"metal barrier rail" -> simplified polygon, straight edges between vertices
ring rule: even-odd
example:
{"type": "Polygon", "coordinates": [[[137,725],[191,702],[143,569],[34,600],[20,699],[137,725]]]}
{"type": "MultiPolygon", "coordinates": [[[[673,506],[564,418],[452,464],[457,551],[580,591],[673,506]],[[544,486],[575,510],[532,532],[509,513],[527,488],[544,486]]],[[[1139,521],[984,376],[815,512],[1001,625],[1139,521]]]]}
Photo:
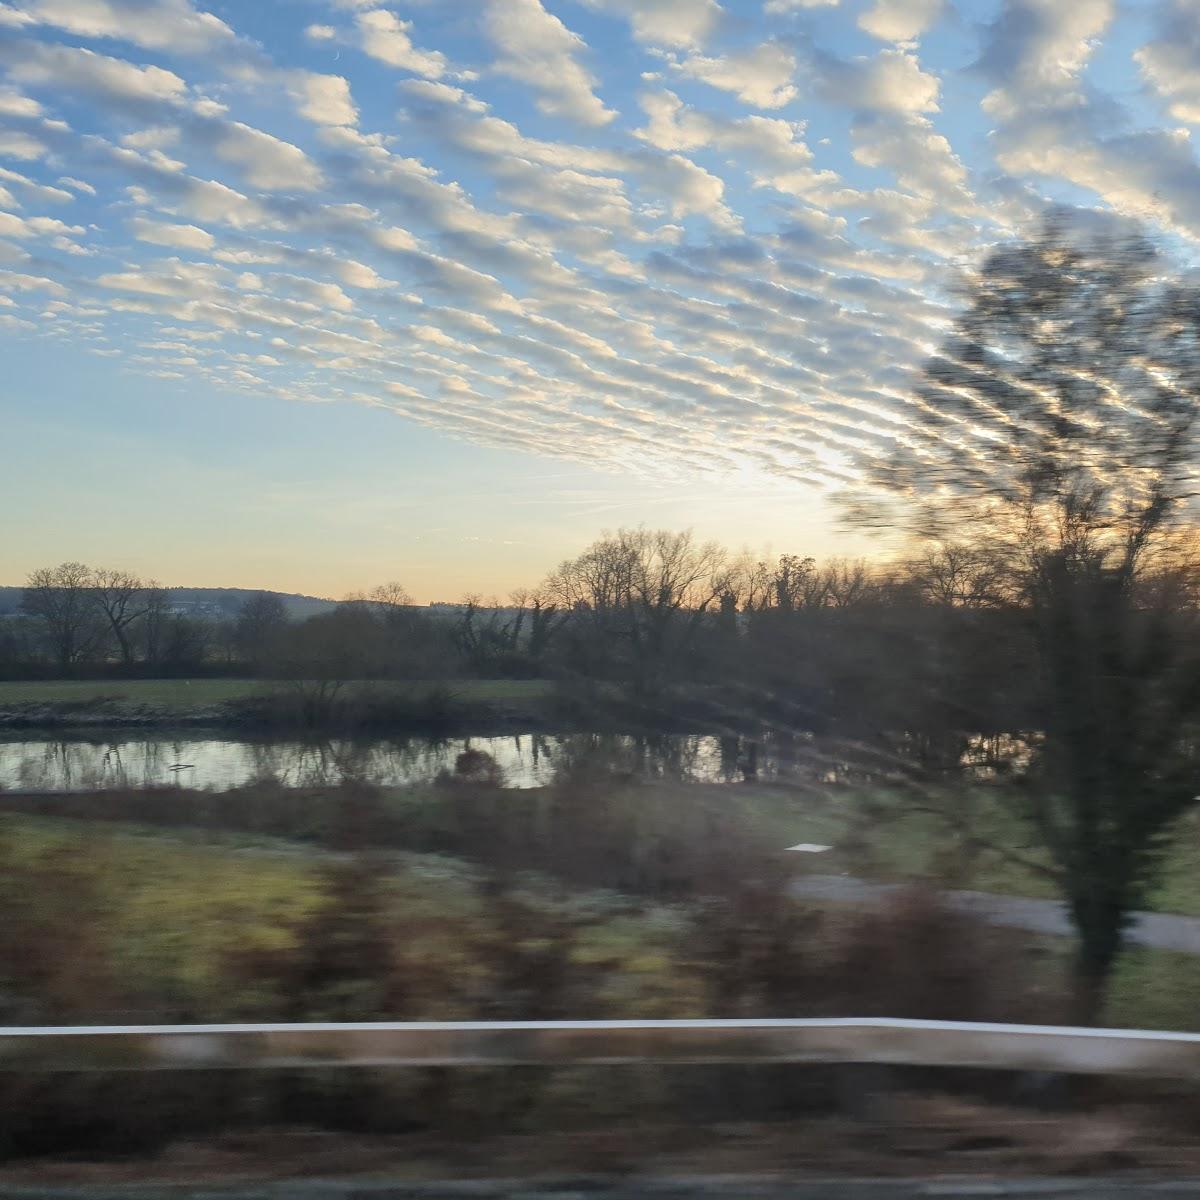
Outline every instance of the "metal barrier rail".
{"type": "Polygon", "coordinates": [[[853,1018],[821,1019],[245,1024],[154,1026],[0,1027],[0,1070],[87,1071],[238,1068],[473,1066],[513,1064],[571,1065],[635,1063],[865,1063],[1181,1077],[1200,1077],[1200,1034],[1042,1026],[853,1018]]]}

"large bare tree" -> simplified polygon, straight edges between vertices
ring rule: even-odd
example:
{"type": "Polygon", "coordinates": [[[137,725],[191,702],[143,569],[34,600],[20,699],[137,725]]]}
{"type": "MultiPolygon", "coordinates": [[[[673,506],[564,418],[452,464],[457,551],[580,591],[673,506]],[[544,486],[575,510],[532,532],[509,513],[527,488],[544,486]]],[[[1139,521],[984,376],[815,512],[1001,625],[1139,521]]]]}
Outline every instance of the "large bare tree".
{"type": "Polygon", "coordinates": [[[138,577],[126,571],[105,569],[97,569],[91,574],[90,589],[92,598],[102,614],[116,642],[123,663],[130,666],[135,660],[135,645],[132,627],[147,614],[150,592],[138,577]]]}
{"type": "MultiPolygon", "coordinates": [[[[894,455],[879,464],[872,480],[892,502],[892,514],[915,534],[969,540],[990,573],[1003,573],[1024,613],[1036,671],[1031,681],[1040,729],[1035,755],[1020,780],[1017,799],[1068,905],[1078,932],[1077,1017],[1096,1020],[1131,911],[1147,900],[1174,825],[1200,793],[1194,744],[1200,709],[1200,667],[1195,654],[1195,608],[1187,602],[1178,560],[1182,528],[1194,539],[1198,402],[1200,398],[1200,289],[1174,272],[1146,236],[1126,226],[1104,229],[1058,213],[1030,240],[1000,247],[988,256],[968,289],[963,315],[924,371],[894,455]]],[[[954,569],[938,584],[956,599],[963,573],[954,569]]],[[[968,592],[977,592],[979,571],[972,560],[968,592]]]]}
{"type": "Polygon", "coordinates": [[[279,654],[289,623],[285,605],[278,595],[265,591],[251,593],[242,601],[237,614],[234,631],[236,647],[243,660],[258,667],[271,664],[279,654]]]}
{"type": "Polygon", "coordinates": [[[914,587],[924,601],[937,607],[975,609],[991,607],[1011,597],[1012,593],[1004,556],[996,554],[986,542],[979,544],[948,540],[925,543],[909,560],[901,564],[901,581],[914,587]]]}
{"type": "Polygon", "coordinates": [[[698,543],[690,531],[675,532],[637,528],[605,535],[577,558],[563,563],[546,582],[545,591],[554,604],[590,623],[596,638],[627,655],[638,690],[653,691],[667,681],[673,668],[693,646],[702,623],[728,590],[725,551],[714,543],[698,543]]]}
{"type": "Polygon", "coordinates": [[[146,663],[157,664],[162,663],[170,612],[170,593],[155,581],[150,581],[145,584],[142,616],[138,626],[143,655],[146,663]]]}
{"type": "Polygon", "coordinates": [[[54,567],[40,568],[30,573],[24,589],[21,604],[22,611],[36,619],[59,669],[65,672],[76,666],[95,651],[102,638],[103,630],[93,592],[93,571],[83,563],[71,561],[54,567]]]}

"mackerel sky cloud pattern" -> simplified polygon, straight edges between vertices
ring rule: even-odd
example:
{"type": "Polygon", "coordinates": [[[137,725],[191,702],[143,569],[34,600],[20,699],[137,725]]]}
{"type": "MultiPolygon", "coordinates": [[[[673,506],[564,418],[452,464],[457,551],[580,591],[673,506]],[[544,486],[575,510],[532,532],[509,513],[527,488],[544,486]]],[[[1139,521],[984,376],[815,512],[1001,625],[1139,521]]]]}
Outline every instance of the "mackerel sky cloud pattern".
{"type": "Polygon", "coordinates": [[[186,391],[197,405],[214,391],[372,405],[473,442],[662,476],[750,470],[826,488],[849,482],[904,433],[908,378],[954,314],[953,283],[989,244],[1024,230],[1050,202],[1068,202],[1149,219],[1185,257],[1200,234],[1200,168],[1192,138],[1200,118],[1200,5],[1188,0],[743,0],[473,0],[471,4],[358,0],[10,0],[0,3],[0,338],[92,359],[96,377],[115,387],[131,372],[186,391]]]}

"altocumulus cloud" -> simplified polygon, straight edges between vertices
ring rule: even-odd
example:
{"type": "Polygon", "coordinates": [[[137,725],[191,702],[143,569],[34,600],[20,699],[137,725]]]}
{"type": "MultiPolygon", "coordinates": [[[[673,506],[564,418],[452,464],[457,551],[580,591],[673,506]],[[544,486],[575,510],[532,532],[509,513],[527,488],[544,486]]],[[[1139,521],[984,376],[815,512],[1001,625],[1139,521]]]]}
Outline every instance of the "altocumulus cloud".
{"type": "Polygon", "coordinates": [[[1200,118],[1200,7],[1188,0],[1162,0],[1130,14],[1113,0],[1000,0],[988,25],[946,0],[479,0],[467,22],[459,6],[348,0],[260,0],[243,30],[237,4],[207,12],[202,0],[0,0],[0,336],[58,355],[90,355],[95,373],[145,372],[201,401],[214,389],[375,406],[485,444],[666,474],[753,469],[820,487],[845,483],[902,437],[909,374],[953,317],[953,283],[990,243],[1018,232],[1050,202],[1065,200],[1158,221],[1188,256],[1200,230],[1200,168],[1191,137],[1200,118]]]}

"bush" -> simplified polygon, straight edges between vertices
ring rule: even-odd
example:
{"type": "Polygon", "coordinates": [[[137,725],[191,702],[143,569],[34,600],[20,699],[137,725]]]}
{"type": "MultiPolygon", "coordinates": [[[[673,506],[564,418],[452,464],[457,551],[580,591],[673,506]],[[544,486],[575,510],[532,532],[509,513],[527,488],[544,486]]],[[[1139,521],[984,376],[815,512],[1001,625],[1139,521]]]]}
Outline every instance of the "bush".
{"type": "Polygon", "coordinates": [[[473,749],[466,749],[457,755],[453,773],[446,782],[496,788],[504,786],[504,773],[493,757],[486,752],[473,749]]]}
{"type": "Polygon", "coordinates": [[[829,948],[827,1010],[862,1016],[886,1016],[919,1019],[1049,1023],[1061,1019],[1065,1011],[1063,997],[1043,989],[1031,940],[1015,931],[995,928],[947,907],[934,890],[916,885],[897,891],[878,909],[826,919],[829,948]]]}

